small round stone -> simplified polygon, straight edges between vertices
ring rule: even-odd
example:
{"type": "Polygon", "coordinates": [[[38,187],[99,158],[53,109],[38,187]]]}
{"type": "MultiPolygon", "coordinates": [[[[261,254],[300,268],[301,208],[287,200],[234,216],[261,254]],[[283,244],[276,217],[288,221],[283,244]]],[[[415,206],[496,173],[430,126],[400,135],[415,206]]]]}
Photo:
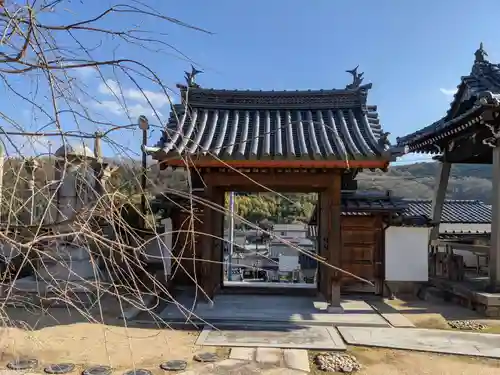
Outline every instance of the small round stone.
{"type": "Polygon", "coordinates": [[[124,373],[124,375],[152,375],[152,372],[148,370],[144,369],[134,369],[136,370],[131,370],[124,373]]]}
{"type": "Polygon", "coordinates": [[[185,370],[187,366],[187,362],[182,360],[172,360],[162,363],[160,366],[160,368],[166,371],[180,371],[185,370]]]}
{"type": "Polygon", "coordinates": [[[447,321],[448,325],[452,328],[462,330],[467,330],[476,331],[483,330],[487,328],[487,326],[472,320],[454,320],[452,321],[447,321]]]}
{"type": "Polygon", "coordinates": [[[206,353],[195,354],[193,358],[195,361],[202,362],[215,362],[219,359],[218,358],[217,354],[208,352],[204,352],[206,353]]]}
{"type": "Polygon", "coordinates": [[[38,365],[38,360],[36,359],[17,359],[12,361],[7,364],[7,367],[12,370],[24,370],[33,369],[37,367],[38,365]]]}
{"type": "Polygon", "coordinates": [[[93,366],[86,369],[82,372],[82,375],[110,375],[112,371],[111,367],[107,366],[99,365],[97,366],[93,366]]]}
{"type": "Polygon", "coordinates": [[[361,369],[361,365],[354,356],[346,354],[334,353],[324,353],[318,354],[315,358],[315,362],[319,370],[327,372],[333,372],[352,373],[361,369]]]}
{"type": "Polygon", "coordinates": [[[49,374],[64,374],[72,372],[75,368],[75,365],[70,363],[62,363],[58,364],[51,364],[44,368],[44,371],[49,374]]]}

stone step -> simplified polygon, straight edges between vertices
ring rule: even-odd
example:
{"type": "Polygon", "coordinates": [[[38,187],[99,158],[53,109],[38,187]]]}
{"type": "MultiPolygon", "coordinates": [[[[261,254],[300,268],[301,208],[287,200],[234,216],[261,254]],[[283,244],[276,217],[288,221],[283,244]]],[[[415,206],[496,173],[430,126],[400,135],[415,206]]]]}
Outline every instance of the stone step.
{"type": "Polygon", "coordinates": [[[308,352],[303,349],[288,349],[264,348],[235,347],[231,349],[229,358],[233,360],[247,362],[256,361],[258,365],[262,365],[266,366],[271,365],[283,365],[288,369],[306,373],[310,371],[308,352]]]}

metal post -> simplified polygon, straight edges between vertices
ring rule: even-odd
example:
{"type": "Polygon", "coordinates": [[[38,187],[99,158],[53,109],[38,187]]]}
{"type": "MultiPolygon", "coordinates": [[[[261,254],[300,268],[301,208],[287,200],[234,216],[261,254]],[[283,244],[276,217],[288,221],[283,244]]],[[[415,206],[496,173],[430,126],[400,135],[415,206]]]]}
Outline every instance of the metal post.
{"type": "Polygon", "coordinates": [[[232,267],[234,244],[234,192],[230,192],[229,195],[229,209],[230,213],[229,234],[229,245],[228,266],[228,281],[232,281],[232,267]]]}
{"type": "Polygon", "coordinates": [[[141,219],[143,229],[145,228],[146,220],[146,196],[147,174],[147,157],[146,153],[145,148],[147,144],[147,132],[149,128],[149,124],[148,120],[145,116],[141,115],[138,121],[139,127],[142,131],[142,148],[141,146],[142,154],[141,189],[141,205],[142,221],[141,219]]]}
{"type": "Polygon", "coordinates": [[[28,185],[29,203],[29,225],[33,225],[34,223],[35,196],[35,173],[39,166],[39,162],[34,158],[30,158],[25,161],[24,166],[29,175],[28,185]]]}

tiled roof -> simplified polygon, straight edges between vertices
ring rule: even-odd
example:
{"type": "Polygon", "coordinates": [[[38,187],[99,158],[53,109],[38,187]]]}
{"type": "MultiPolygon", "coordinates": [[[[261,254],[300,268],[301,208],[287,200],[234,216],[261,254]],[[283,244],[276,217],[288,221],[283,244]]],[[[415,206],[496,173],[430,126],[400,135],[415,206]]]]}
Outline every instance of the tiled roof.
{"type": "Polygon", "coordinates": [[[392,160],[397,150],[386,150],[383,133],[376,106],[366,106],[367,86],[355,89],[304,91],[238,91],[191,88],[182,95],[187,95],[185,102],[189,105],[175,105],[164,133],[160,141],[156,146],[168,156],[176,156],[186,154],[202,156],[213,155],[224,160],[280,159],[339,160],[353,159],[362,160],[371,159],[392,160]]]}
{"type": "MultiPolygon", "coordinates": [[[[491,223],[491,207],[478,200],[446,200],[444,203],[442,212],[441,223],[445,223],[452,224],[456,223],[473,224],[487,224],[491,223]]],[[[402,214],[405,216],[425,216],[432,219],[432,200],[405,200],[407,207],[402,214]]]]}
{"type": "MultiPolygon", "coordinates": [[[[403,212],[407,206],[404,200],[390,197],[389,195],[380,193],[372,194],[360,192],[355,193],[344,194],[341,199],[342,210],[341,214],[344,216],[367,216],[372,214],[375,212],[403,212]]],[[[314,209],[309,222],[309,225],[316,225],[317,219],[317,205],[314,209]]]]}
{"type": "Polygon", "coordinates": [[[442,118],[434,123],[406,136],[396,139],[399,147],[409,146],[409,151],[424,151],[434,153],[439,153],[439,149],[431,146],[433,142],[448,136],[457,134],[472,126],[481,122],[480,116],[484,106],[500,105],[500,64],[495,64],[488,61],[475,61],[472,68],[471,73],[467,76],[462,77],[456,93],[446,115],[442,118]]]}

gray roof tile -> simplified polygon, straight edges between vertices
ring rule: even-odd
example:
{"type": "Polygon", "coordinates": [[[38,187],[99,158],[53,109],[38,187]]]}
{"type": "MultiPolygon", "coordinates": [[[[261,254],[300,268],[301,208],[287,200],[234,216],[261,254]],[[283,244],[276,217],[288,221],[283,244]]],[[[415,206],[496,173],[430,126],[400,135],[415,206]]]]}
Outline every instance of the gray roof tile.
{"type": "Polygon", "coordinates": [[[435,136],[442,135],[447,132],[453,132],[454,134],[473,125],[478,122],[469,121],[476,112],[480,112],[485,103],[492,104],[500,104],[500,64],[495,64],[488,61],[476,61],[473,65],[471,72],[468,76],[463,76],[448,110],[446,115],[437,121],[417,131],[402,137],[398,138],[397,142],[399,147],[409,146],[411,151],[422,151],[438,153],[437,149],[432,147],[431,143],[421,144],[426,140],[435,136]],[[453,118],[454,109],[461,105],[462,109],[457,117],[453,118]]]}
{"type": "MultiPolygon", "coordinates": [[[[447,223],[451,224],[455,223],[480,224],[487,224],[491,223],[491,207],[478,200],[446,200],[444,203],[442,212],[441,223],[447,223]]],[[[405,216],[425,216],[432,219],[432,200],[410,200],[406,199],[407,207],[403,214],[405,216]]]]}
{"type": "Polygon", "coordinates": [[[366,90],[355,89],[319,91],[233,91],[191,88],[187,98],[188,110],[183,104],[175,105],[163,136],[157,146],[168,154],[193,154],[202,155],[211,154],[223,159],[309,159],[313,160],[378,159],[389,160],[392,155],[380,139],[383,133],[379,120],[376,106],[366,105],[366,90]]]}
{"type": "MultiPolygon", "coordinates": [[[[340,213],[344,216],[367,216],[372,214],[375,212],[386,212],[388,213],[393,212],[395,213],[404,211],[408,207],[405,201],[401,199],[395,198],[383,193],[370,194],[366,192],[357,192],[355,193],[343,194],[341,198],[342,212],[340,213]]],[[[317,206],[315,206],[308,225],[316,225],[317,217],[317,206]]]]}

